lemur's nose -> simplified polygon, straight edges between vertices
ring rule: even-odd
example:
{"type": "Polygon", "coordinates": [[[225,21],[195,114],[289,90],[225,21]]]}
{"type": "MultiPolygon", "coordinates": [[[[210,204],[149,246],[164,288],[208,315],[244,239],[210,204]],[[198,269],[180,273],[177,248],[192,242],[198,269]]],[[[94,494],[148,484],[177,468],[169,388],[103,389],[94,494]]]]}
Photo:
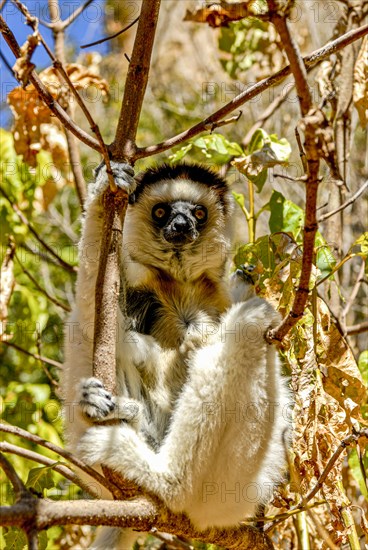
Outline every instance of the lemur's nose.
{"type": "Polygon", "coordinates": [[[174,218],[174,219],[172,223],[172,230],[178,233],[182,233],[186,232],[190,229],[190,225],[188,219],[184,216],[180,214],[174,218]]]}

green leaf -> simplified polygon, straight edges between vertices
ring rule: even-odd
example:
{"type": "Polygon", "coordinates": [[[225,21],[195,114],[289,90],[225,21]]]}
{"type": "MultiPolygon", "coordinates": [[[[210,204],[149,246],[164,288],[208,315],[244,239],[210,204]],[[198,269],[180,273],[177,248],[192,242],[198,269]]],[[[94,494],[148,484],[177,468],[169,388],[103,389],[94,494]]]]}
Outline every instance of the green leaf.
{"type": "Polygon", "coordinates": [[[367,257],[368,255],[368,232],[365,232],[353,243],[349,250],[349,251],[353,252],[354,247],[358,247],[360,248],[360,252],[355,252],[355,254],[365,257],[367,257]]]}
{"type": "Polygon", "coordinates": [[[270,201],[270,209],[271,213],[269,221],[269,226],[272,233],[278,232],[280,231],[292,233],[293,237],[296,239],[300,233],[303,226],[304,218],[304,213],[302,209],[294,203],[286,198],[279,192],[273,191],[270,201]]]}
{"type": "Polygon", "coordinates": [[[11,528],[4,534],[4,538],[6,543],[5,550],[22,550],[27,548],[27,541],[26,537],[24,533],[21,529],[15,528],[11,528]]]}
{"type": "Polygon", "coordinates": [[[212,157],[212,153],[215,152],[225,156],[234,156],[243,155],[243,151],[241,147],[237,143],[233,142],[229,142],[222,134],[213,133],[205,136],[201,136],[192,142],[194,146],[198,148],[208,157],[212,157]]]}
{"type": "Polygon", "coordinates": [[[192,143],[188,143],[188,144],[184,146],[174,153],[169,156],[169,158],[170,162],[175,163],[180,161],[186,156],[188,152],[192,149],[193,145],[192,143]]]}
{"type": "Polygon", "coordinates": [[[368,350],[364,350],[360,355],[358,361],[358,366],[363,379],[363,381],[367,388],[368,388],[368,350]]]}
{"type": "Polygon", "coordinates": [[[265,168],[256,176],[248,176],[249,178],[254,184],[256,188],[257,193],[260,193],[262,190],[264,185],[267,180],[267,174],[268,176],[267,168],[265,168]]]}
{"type": "Polygon", "coordinates": [[[331,249],[319,231],[318,231],[316,235],[315,242],[315,246],[317,250],[316,259],[316,264],[320,272],[321,278],[329,275],[332,271],[336,264],[336,260],[333,254],[331,249]]]}
{"type": "Polygon", "coordinates": [[[34,468],[29,471],[28,478],[26,482],[26,487],[31,488],[38,492],[38,493],[43,494],[45,489],[52,489],[55,485],[53,475],[52,466],[45,466],[43,467],[34,468]]]}
{"type": "MultiPolygon", "coordinates": [[[[365,477],[363,474],[357,450],[353,448],[349,455],[348,459],[348,463],[354,477],[358,483],[361,493],[368,502],[368,490],[365,481],[365,477]]],[[[368,464],[367,447],[362,460],[363,464],[363,468],[368,472],[368,464]]]]}
{"type": "Polygon", "coordinates": [[[268,137],[268,135],[266,131],[265,132],[262,128],[258,128],[253,134],[250,141],[247,151],[250,155],[259,150],[263,147],[265,141],[268,137]]]}

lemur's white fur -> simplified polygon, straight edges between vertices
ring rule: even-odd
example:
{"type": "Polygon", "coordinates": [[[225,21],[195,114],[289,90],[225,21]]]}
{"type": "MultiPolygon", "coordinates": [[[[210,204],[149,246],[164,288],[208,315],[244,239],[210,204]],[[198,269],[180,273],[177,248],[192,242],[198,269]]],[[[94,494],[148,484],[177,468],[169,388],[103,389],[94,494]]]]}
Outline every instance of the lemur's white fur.
{"type": "MultiPolygon", "coordinates": [[[[94,300],[102,217],[101,195],[107,184],[106,171],[102,168],[89,194],[80,246],[80,264],[76,292],[76,301],[67,329],[64,390],[68,446],[90,464],[105,464],[157,495],[175,512],[185,512],[197,528],[234,526],[247,516],[253,516],[258,505],[271,497],[273,488],[281,479],[285,461],[282,439],[289,423],[289,397],[274,348],[267,345],[264,339],[265,330],[279,322],[279,316],[267,302],[257,297],[249,298],[248,286],[234,274],[228,282],[224,270],[224,254],[230,243],[229,212],[224,217],[215,195],[209,188],[194,182],[163,182],[152,186],[144,199],[128,209],[124,230],[125,277],[132,288],[156,277],[152,266],[167,270],[180,288],[181,307],[193,314],[188,327],[179,341],[170,325],[179,322],[170,311],[170,301],[165,305],[167,318],[158,321],[158,337],[138,333],[130,329],[119,311],[116,369],[118,380],[118,399],[112,398],[92,376],[94,300]],[[207,224],[200,246],[181,262],[169,246],[163,252],[162,241],[158,246],[153,226],[149,224],[152,204],[189,199],[195,204],[206,204],[209,218],[216,221],[207,224]],[[195,289],[205,274],[212,282],[217,293],[211,310],[211,297],[203,297],[203,304],[195,307],[199,299],[195,289]],[[114,426],[91,426],[85,414],[95,418],[117,412],[122,423],[114,426]],[[83,414],[69,415],[80,401],[83,414]],[[149,414],[146,399],[148,393],[150,401],[149,414]],[[144,393],[141,388],[148,380],[144,393]]],[[[114,175],[119,185],[124,185],[131,194],[135,185],[123,165],[113,164],[114,175]]]]}

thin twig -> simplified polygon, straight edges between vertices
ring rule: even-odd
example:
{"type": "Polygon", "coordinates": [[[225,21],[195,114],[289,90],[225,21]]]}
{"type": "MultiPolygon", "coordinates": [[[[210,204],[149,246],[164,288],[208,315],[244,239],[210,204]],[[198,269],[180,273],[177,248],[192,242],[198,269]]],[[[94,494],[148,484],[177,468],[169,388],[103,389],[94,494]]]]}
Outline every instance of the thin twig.
{"type": "Polygon", "coordinates": [[[75,273],[78,270],[73,266],[64,260],[42,239],[23,213],[15,202],[13,202],[7,193],[4,188],[0,188],[0,192],[7,200],[14,211],[18,216],[24,225],[26,225],[29,230],[39,243],[56,259],[60,266],[64,267],[67,271],[75,273]]]}
{"type": "Polygon", "coordinates": [[[94,488],[89,485],[84,481],[67,466],[31,450],[20,447],[7,442],[0,442],[0,452],[13,454],[38,463],[50,467],[55,471],[59,473],[81,488],[87,493],[96,498],[100,498],[101,494],[97,492],[94,488]]]}
{"type": "Polygon", "coordinates": [[[74,12],[71,13],[69,17],[67,17],[63,22],[62,20],[61,26],[62,30],[64,30],[74,22],[75,20],[94,0],[87,0],[85,3],[77,7],[74,12]]]}
{"type": "MultiPolygon", "coordinates": [[[[65,131],[69,158],[74,179],[75,187],[81,208],[83,209],[86,196],[86,185],[83,173],[80,151],[77,140],[75,135],[65,128],[65,131]]],[[[53,33],[55,55],[64,66],[66,62],[65,53],[65,33],[59,20],[60,9],[59,2],[54,0],[48,0],[49,12],[53,33]]],[[[73,102],[70,102],[67,111],[71,118],[74,118],[75,110],[75,106],[73,102]]]]}
{"type": "Polygon", "coordinates": [[[59,301],[48,293],[47,290],[42,287],[33,276],[22,264],[17,255],[15,255],[16,258],[20,266],[22,271],[32,282],[35,286],[44,296],[58,307],[62,309],[67,312],[71,312],[71,308],[68,305],[63,303],[59,301]]]}
{"type": "Polygon", "coordinates": [[[303,499],[296,505],[290,509],[293,510],[300,507],[305,505],[307,503],[318,493],[337,460],[343,451],[349,446],[357,441],[360,436],[365,434],[365,430],[361,433],[357,434],[352,434],[346,437],[339,445],[329,460],[323,471],[312,490],[305,496],[301,498],[303,499]]]}
{"type": "Polygon", "coordinates": [[[347,326],[346,328],[346,332],[348,335],[359,334],[368,331],[368,321],[367,321],[351,326],[347,326]]]}
{"type": "Polygon", "coordinates": [[[286,94],[283,89],[276,97],[267,107],[252,126],[247,133],[245,137],[242,141],[243,146],[246,147],[248,146],[255,131],[263,126],[264,124],[275,112],[284,102],[287,98],[290,93],[295,87],[295,83],[291,83],[286,94]]]}
{"type": "Polygon", "coordinates": [[[239,120],[242,115],[242,111],[238,111],[240,112],[238,114],[219,121],[215,123],[212,123],[206,127],[206,130],[210,131],[212,133],[215,129],[231,123],[236,122],[239,120]]]}
{"type": "Polygon", "coordinates": [[[15,495],[19,499],[25,496],[29,496],[29,492],[23,482],[20,478],[12,465],[6,458],[3,454],[0,453],[0,465],[8,479],[9,479],[13,487],[15,495]]]}
{"type": "MultiPolygon", "coordinates": [[[[0,432],[11,433],[48,449],[61,456],[85,472],[97,481],[104,487],[108,489],[113,495],[120,494],[116,487],[98,472],[73,455],[73,454],[58,446],[46,440],[19,427],[8,424],[0,423],[0,432]]],[[[65,406],[73,407],[74,403],[70,403],[65,406]]],[[[73,411],[68,410],[73,415],[73,411]]]]}
{"type": "Polygon", "coordinates": [[[42,356],[41,355],[32,353],[25,349],[12,342],[6,341],[2,342],[2,343],[18,351],[35,359],[55,367],[61,369],[63,368],[63,364],[55,360],[42,356]]]}
{"type": "Polygon", "coordinates": [[[345,202],[342,204],[337,208],[323,215],[318,218],[318,223],[320,223],[324,221],[339,212],[343,210],[349,206],[354,203],[359,196],[364,193],[368,186],[368,180],[367,180],[358,191],[345,202]]]}
{"type": "Polygon", "coordinates": [[[15,77],[15,73],[12,67],[6,58],[1,50],[0,51],[0,59],[1,59],[5,66],[13,77],[15,77]]]}
{"type": "Polygon", "coordinates": [[[135,19],[128,25],[119,31],[113,34],[88,44],[82,45],[79,47],[82,49],[97,45],[113,39],[122,34],[128,30],[139,21],[139,16],[135,19]]]}
{"type": "Polygon", "coordinates": [[[365,268],[365,263],[364,259],[362,259],[361,264],[359,271],[358,276],[352,291],[342,311],[341,315],[342,319],[345,319],[359,291],[361,285],[364,280],[365,268]]]}

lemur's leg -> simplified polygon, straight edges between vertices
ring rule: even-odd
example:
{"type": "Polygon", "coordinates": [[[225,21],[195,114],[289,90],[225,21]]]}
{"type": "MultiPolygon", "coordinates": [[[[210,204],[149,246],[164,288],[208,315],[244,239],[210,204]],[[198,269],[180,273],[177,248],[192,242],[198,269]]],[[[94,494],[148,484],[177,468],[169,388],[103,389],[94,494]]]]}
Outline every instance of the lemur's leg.
{"type": "Polygon", "coordinates": [[[216,461],[223,461],[222,469],[226,472],[235,450],[250,467],[260,468],[254,453],[262,453],[260,445],[267,446],[266,439],[273,430],[273,422],[267,427],[267,421],[261,413],[257,426],[241,425],[231,415],[223,416],[223,406],[230,410],[240,405],[247,406],[255,401],[261,408],[278,398],[278,376],[274,350],[264,340],[265,331],[279,322],[279,316],[269,303],[255,297],[246,302],[234,304],[220,322],[218,333],[212,337],[212,343],[196,351],[189,366],[188,378],[178,399],[168,434],[159,452],[154,452],[133,429],[127,426],[90,428],[82,439],[79,448],[84,459],[90,464],[104,463],[163,499],[175,511],[185,509],[185,498],[200,490],[204,473],[217,468],[216,461]]]}

